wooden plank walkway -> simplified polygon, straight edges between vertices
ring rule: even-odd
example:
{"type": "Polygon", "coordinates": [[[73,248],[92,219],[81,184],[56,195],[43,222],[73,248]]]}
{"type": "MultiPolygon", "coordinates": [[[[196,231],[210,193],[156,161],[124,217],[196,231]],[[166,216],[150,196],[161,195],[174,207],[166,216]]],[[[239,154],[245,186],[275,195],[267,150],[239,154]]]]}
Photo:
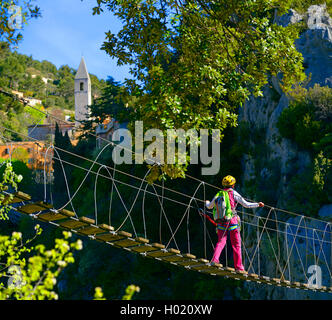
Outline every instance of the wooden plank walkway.
{"type": "Polygon", "coordinates": [[[23,214],[28,215],[43,222],[47,222],[67,230],[70,230],[82,236],[87,236],[91,239],[111,245],[150,258],[158,260],[191,270],[215,276],[222,276],[239,280],[248,281],[283,287],[318,291],[332,293],[332,287],[326,287],[314,288],[305,283],[293,282],[283,279],[273,278],[245,272],[237,271],[233,268],[224,266],[220,264],[212,265],[208,260],[199,258],[189,253],[183,253],[178,250],[171,248],[166,249],[164,245],[159,243],[150,243],[149,239],[138,237],[134,238],[131,233],[124,231],[115,232],[113,227],[105,224],[95,224],[95,220],[87,217],[76,217],[75,213],[64,209],[58,211],[50,204],[42,201],[34,202],[31,201],[31,196],[18,191],[11,197],[5,193],[6,204],[11,204],[23,202],[25,203],[14,209],[23,214]]]}

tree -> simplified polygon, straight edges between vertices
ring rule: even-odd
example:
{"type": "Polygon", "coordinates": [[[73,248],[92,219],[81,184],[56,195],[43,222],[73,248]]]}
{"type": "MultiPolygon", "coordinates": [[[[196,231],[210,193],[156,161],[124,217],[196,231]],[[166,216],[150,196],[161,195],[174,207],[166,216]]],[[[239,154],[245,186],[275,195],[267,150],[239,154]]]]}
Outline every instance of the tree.
{"type": "Polygon", "coordinates": [[[60,129],[58,123],[56,123],[55,130],[54,141],[54,145],[57,149],[54,153],[56,159],[53,159],[54,179],[54,190],[56,194],[54,199],[59,199],[61,205],[67,201],[66,185],[66,179],[70,179],[68,178],[71,177],[71,173],[73,169],[72,166],[66,164],[60,161],[65,161],[71,163],[75,162],[76,158],[73,162],[73,157],[66,152],[61,150],[65,150],[71,152],[73,148],[69,137],[67,131],[63,135],[60,129]]]}
{"type": "Polygon", "coordinates": [[[52,63],[46,60],[43,60],[41,63],[41,70],[47,74],[48,75],[52,75],[56,74],[57,70],[56,66],[52,63]]]}
{"type": "MultiPolygon", "coordinates": [[[[136,292],[140,292],[140,288],[138,286],[132,285],[128,285],[125,291],[125,293],[122,298],[122,300],[132,300],[132,298],[135,293],[136,292]]],[[[96,287],[95,289],[94,300],[106,300],[106,298],[105,298],[101,287],[96,287]]]]}
{"type": "Polygon", "coordinates": [[[23,67],[19,62],[15,56],[11,55],[7,57],[6,57],[0,66],[0,73],[1,71],[2,78],[8,78],[7,83],[6,82],[4,86],[13,88],[17,87],[17,82],[20,77],[23,73],[24,71],[23,67]]]}
{"type": "Polygon", "coordinates": [[[17,45],[18,43],[23,37],[19,30],[32,18],[37,18],[41,16],[40,8],[34,5],[35,0],[28,0],[23,2],[18,0],[6,0],[0,2],[0,41],[5,41],[12,45],[17,45]]]}
{"type": "Polygon", "coordinates": [[[0,183],[0,220],[3,220],[8,219],[8,215],[7,215],[10,209],[11,208],[7,205],[13,198],[12,194],[8,197],[6,197],[3,193],[3,191],[7,191],[10,187],[11,188],[17,192],[18,184],[22,181],[23,177],[22,175],[18,175],[13,171],[13,167],[11,162],[9,161],[5,161],[1,163],[1,168],[4,167],[4,170],[2,175],[2,179],[0,183]]]}
{"type": "MultiPolygon", "coordinates": [[[[70,242],[71,232],[63,232],[64,239],[55,239],[55,243],[54,248],[47,249],[44,245],[40,244],[33,246],[30,244],[35,238],[41,234],[42,230],[38,224],[35,227],[35,234],[33,238],[25,240],[20,232],[13,232],[10,236],[0,235],[0,300],[15,299],[27,300],[38,299],[57,299],[58,296],[54,290],[56,283],[56,278],[67,265],[74,262],[73,251],[82,249],[82,241],[70,242]],[[2,280],[7,279],[6,285],[2,280]]],[[[11,208],[9,204],[13,196],[7,196],[2,192],[10,189],[17,191],[18,185],[23,179],[23,175],[18,175],[13,171],[13,167],[10,161],[3,162],[4,169],[0,186],[0,220],[7,220],[11,208]]]]}
{"type": "Polygon", "coordinates": [[[93,104],[90,107],[90,116],[92,120],[86,120],[84,124],[86,129],[92,128],[93,123],[102,123],[107,117],[115,118],[120,121],[126,121],[128,116],[127,110],[121,100],[120,94],[121,90],[121,85],[117,82],[111,77],[109,77],[106,82],[106,85],[103,89],[101,96],[95,100],[93,104]]]}
{"type": "Polygon", "coordinates": [[[102,92],[107,84],[107,81],[103,80],[104,79],[99,80],[95,75],[91,74],[90,73],[91,85],[91,90],[93,94],[93,99],[99,98],[101,96],[102,92]]]}
{"type": "Polygon", "coordinates": [[[299,87],[290,94],[289,98],[290,100],[289,107],[284,109],[278,120],[277,126],[281,135],[296,142],[299,147],[312,151],[316,151],[319,152],[321,147],[328,142],[324,136],[330,133],[332,129],[332,89],[327,86],[321,86],[316,83],[313,87],[308,89],[299,87]],[[322,144],[318,143],[322,139],[322,144]]]}
{"type": "Polygon", "coordinates": [[[222,0],[218,1],[196,0],[188,1],[164,0],[139,1],[135,0],[97,0],[97,5],[93,10],[93,14],[100,14],[106,8],[122,21],[123,27],[116,35],[110,31],[106,33],[106,39],[102,47],[110,56],[117,59],[118,65],[129,64],[131,73],[134,79],[125,81],[125,92],[121,94],[123,99],[127,98],[126,105],[133,110],[133,119],[143,120],[145,128],[159,128],[164,130],[173,128],[194,129],[206,128],[223,130],[227,127],[235,127],[237,123],[237,111],[251,95],[261,96],[263,87],[271,76],[279,78],[283,89],[288,92],[294,83],[304,80],[305,76],[302,65],[303,57],[295,48],[294,41],[299,35],[299,29],[297,25],[282,26],[275,23],[275,16],[286,13],[291,7],[292,1],[271,1],[267,0],[249,1],[222,0]]]}
{"type": "MultiPolygon", "coordinates": [[[[73,251],[82,249],[82,241],[78,240],[71,243],[67,240],[71,237],[71,233],[64,231],[63,234],[64,238],[55,240],[54,248],[48,249],[42,244],[31,246],[30,243],[33,239],[23,241],[21,232],[13,232],[11,236],[0,236],[0,257],[1,261],[0,278],[7,278],[7,285],[0,283],[0,300],[12,299],[23,300],[57,300],[58,296],[54,289],[56,284],[56,280],[61,271],[69,264],[74,263],[73,251]]],[[[40,235],[41,231],[39,224],[35,226],[36,236],[40,235]]]]}
{"type": "Polygon", "coordinates": [[[24,163],[27,164],[29,159],[29,151],[28,153],[27,149],[18,147],[19,148],[14,149],[13,154],[12,152],[12,157],[15,159],[24,163]]]}

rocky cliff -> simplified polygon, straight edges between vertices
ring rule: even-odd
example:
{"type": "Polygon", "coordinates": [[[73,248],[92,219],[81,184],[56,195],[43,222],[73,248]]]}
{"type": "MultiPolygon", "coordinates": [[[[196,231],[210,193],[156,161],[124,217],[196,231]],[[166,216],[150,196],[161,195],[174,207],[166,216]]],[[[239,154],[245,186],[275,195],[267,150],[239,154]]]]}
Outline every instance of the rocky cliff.
{"type": "MultiPolygon", "coordinates": [[[[281,208],[287,208],[290,189],[289,182],[296,175],[300,175],[312,164],[313,160],[309,152],[299,148],[295,142],[281,137],[277,127],[279,117],[283,110],[289,106],[289,99],[280,88],[278,78],[272,78],[264,90],[264,97],[250,99],[241,111],[239,117],[240,125],[246,127],[248,132],[250,151],[244,155],[242,160],[243,176],[242,191],[254,198],[281,208]]],[[[307,87],[313,87],[315,83],[332,88],[332,19],[327,13],[325,5],[315,6],[310,7],[305,14],[299,14],[293,10],[281,17],[276,17],[276,22],[282,25],[302,21],[306,26],[296,43],[297,48],[303,54],[305,71],[309,78],[307,87]]],[[[301,299],[305,298],[318,299],[331,299],[331,295],[327,295],[292,289],[282,289],[269,286],[253,286],[249,284],[248,287],[253,299],[301,299]]],[[[319,211],[319,218],[332,222],[332,205],[325,204],[319,211]]],[[[309,249],[304,249],[302,243],[296,243],[302,250],[301,255],[304,260],[314,252],[316,244],[315,241],[309,249]]],[[[326,258],[331,266],[331,244],[326,243],[324,248],[329,254],[326,258]]],[[[292,273],[298,272],[299,265],[294,261],[292,273]]],[[[331,279],[325,279],[325,284],[331,286],[331,279]]],[[[318,227],[323,228],[331,226],[324,223],[318,227]]],[[[264,267],[269,268],[268,257],[264,267]]],[[[328,240],[332,241],[330,234],[328,240]]],[[[325,270],[327,275],[330,270],[325,270]]],[[[288,240],[286,246],[290,246],[288,240]]]]}

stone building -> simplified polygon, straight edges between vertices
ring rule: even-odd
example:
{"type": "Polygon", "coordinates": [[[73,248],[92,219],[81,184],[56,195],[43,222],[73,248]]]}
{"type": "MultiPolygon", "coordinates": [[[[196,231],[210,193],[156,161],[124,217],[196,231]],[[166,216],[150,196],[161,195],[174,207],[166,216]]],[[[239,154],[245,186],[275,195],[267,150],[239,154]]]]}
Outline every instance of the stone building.
{"type": "Polygon", "coordinates": [[[24,141],[22,142],[17,142],[4,144],[0,145],[0,158],[3,160],[12,159],[16,159],[22,161],[27,164],[27,168],[35,170],[44,170],[44,165],[47,172],[53,172],[52,163],[53,150],[49,149],[47,152],[48,145],[41,141],[36,142],[32,141],[24,141]]]}
{"type": "Polygon", "coordinates": [[[106,118],[103,123],[98,125],[96,128],[97,141],[96,142],[97,148],[100,148],[106,144],[106,140],[110,140],[111,142],[114,131],[120,128],[120,125],[118,121],[117,121],[113,118],[106,118]]]}
{"type": "Polygon", "coordinates": [[[89,111],[88,106],[92,105],[91,104],[91,82],[90,77],[88,73],[84,58],[82,57],[78,70],[75,76],[74,92],[75,98],[75,115],[76,125],[80,125],[80,121],[89,119],[89,114],[88,116],[89,111]]]}
{"type": "MultiPolygon", "coordinates": [[[[54,141],[55,129],[56,126],[53,122],[52,124],[48,124],[32,125],[28,126],[28,136],[33,139],[41,141],[54,141]]],[[[59,129],[64,136],[65,132],[67,132],[70,139],[74,138],[74,130],[75,124],[72,122],[64,123],[66,122],[60,122],[59,120],[58,125],[59,129]]]]}

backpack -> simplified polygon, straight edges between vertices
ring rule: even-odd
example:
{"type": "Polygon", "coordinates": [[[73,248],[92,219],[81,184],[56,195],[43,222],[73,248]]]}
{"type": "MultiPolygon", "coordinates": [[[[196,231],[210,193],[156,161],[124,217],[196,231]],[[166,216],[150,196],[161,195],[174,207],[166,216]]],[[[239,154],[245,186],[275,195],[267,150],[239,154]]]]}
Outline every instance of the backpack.
{"type": "Polygon", "coordinates": [[[229,195],[227,191],[222,190],[217,193],[215,202],[215,206],[213,210],[214,221],[218,222],[228,221],[233,218],[233,209],[232,211],[229,195]]]}

